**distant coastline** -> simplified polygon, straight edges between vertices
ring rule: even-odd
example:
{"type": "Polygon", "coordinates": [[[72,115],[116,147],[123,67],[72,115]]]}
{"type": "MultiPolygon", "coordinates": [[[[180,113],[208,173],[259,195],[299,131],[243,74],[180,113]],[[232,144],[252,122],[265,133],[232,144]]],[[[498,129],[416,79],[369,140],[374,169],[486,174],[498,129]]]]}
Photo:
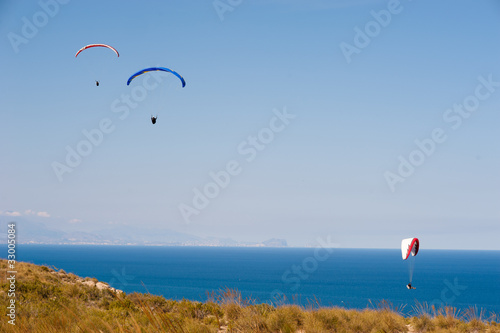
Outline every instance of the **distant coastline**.
{"type": "MultiPolygon", "coordinates": [[[[281,248],[288,247],[286,240],[282,239],[271,239],[266,241],[257,243],[247,242],[231,242],[209,241],[185,242],[156,243],[142,242],[122,242],[118,241],[110,242],[99,242],[65,241],[39,242],[31,240],[31,241],[18,242],[19,245],[72,245],[81,246],[85,245],[106,246],[147,246],[188,247],[266,247],[281,248]]],[[[0,242],[0,244],[8,244],[5,242],[0,242]]]]}
{"type": "MultiPolygon", "coordinates": [[[[225,237],[201,237],[168,229],[156,229],[144,227],[132,226],[126,228],[120,227],[116,227],[98,230],[93,230],[65,231],[59,228],[53,227],[49,227],[43,223],[35,222],[29,220],[20,219],[13,221],[16,225],[18,244],[59,245],[110,245],[145,246],[198,246],[221,247],[288,247],[287,239],[273,238],[261,241],[246,242],[238,241],[225,237]]],[[[0,244],[6,242],[8,236],[4,233],[0,231],[0,244]]]]}

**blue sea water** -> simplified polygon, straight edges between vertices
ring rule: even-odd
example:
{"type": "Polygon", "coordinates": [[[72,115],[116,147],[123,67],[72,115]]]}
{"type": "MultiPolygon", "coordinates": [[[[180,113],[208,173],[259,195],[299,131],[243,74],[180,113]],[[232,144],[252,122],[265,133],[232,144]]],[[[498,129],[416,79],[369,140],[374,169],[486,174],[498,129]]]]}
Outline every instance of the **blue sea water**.
{"type": "Polygon", "coordinates": [[[401,258],[400,250],[394,249],[333,249],[295,248],[258,248],[102,246],[44,245],[17,245],[17,260],[53,266],[83,277],[94,277],[128,293],[135,292],[147,292],[173,299],[207,300],[207,292],[216,291],[226,288],[238,289],[244,297],[260,302],[276,302],[283,299],[303,305],[341,306],[349,308],[367,308],[385,300],[396,306],[405,306],[404,312],[412,315],[412,308],[423,303],[437,306],[448,305],[464,311],[473,305],[487,313],[500,315],[500,251],[473,251],[421,250],[415,260],[413,279],[414,290],[407,290],[406,285],[409,279],[409,266],[401,258]]]}

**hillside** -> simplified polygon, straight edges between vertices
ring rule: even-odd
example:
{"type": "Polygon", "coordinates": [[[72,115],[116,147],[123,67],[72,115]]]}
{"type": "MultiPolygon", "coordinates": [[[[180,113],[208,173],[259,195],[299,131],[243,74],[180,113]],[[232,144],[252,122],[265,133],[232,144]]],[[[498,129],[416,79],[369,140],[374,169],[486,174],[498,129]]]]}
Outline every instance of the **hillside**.
{"type": "Polygon", "coordinates": [[[73,274],[43,266],[20,262],[16,263],[15,282],[7,268],[7,261],[2,259],[0,263],[1,280],[0,293],[0,317],[0,332],[204,332],[401,332],[500,332],[500,325],[493,321],[480,320],[480,315],[472,311],[459,318],[456,311],[450,307],[445,311],[409,318],[405,318],[387,303],[381,303],[377,308],[358,311],[339,308],[312,308],[306,309],[293,305],[282,305],[255,304],[250,300],[243,299],[238,291],[228,289],[210,293],[209,301],[203,303],[184,300],[180,301],[168,300],[160,296],[136,293],[126,294],[92,278],[82,278],[73,274]]]}

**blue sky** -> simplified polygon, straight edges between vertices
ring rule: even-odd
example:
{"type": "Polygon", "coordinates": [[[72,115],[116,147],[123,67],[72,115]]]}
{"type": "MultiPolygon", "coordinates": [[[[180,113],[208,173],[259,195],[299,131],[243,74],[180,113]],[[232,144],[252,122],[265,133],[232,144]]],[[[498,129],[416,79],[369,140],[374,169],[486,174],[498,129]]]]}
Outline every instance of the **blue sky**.
{"type": "Polygon", "coordinates": [[[275,1],[66,1],[36,1],[3,1],[0,5],[1,118],[0,213],[5,218],[23,217],[68,230],[97,230],[106,226],[164,228],[202,236],[229,237],[241,241],[260,241],[274,237],[287,239],[290,245],[299,246],[315,243],[327,234],[341,247],[398,247],[401,238],[419,236],[422,248],[499,249],[500,140],[500,2],[496,1],[275,1]],[[164,66],[179,72],[187,82],[185,89],[173,75],[163,74],[137,79],[128,87],[125,82],[132,73],[150,66],[164,66]],[[91,43],[107,43],[120,51],[120,58],[105,48],[88,49],[75,58],[76,50],[91,43]],[[79,152],[72,166],[67,163],[69,151],[79,152]],[[54,165],[65,165],[71,172],[56,172],[54,165]],[[150,124],[149,116],[159,114],[157,125],[150,124]],[[219,175],[218,184],[210,173],[219,175]]]}

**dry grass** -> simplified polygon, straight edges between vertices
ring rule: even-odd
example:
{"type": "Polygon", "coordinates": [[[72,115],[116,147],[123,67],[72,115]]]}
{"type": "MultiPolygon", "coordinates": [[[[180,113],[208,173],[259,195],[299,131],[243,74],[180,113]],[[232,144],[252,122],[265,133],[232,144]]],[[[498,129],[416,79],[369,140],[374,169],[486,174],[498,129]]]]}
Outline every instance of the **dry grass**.
{"type": "MultiPolygon", "coordinates": [[[[419,315],[409,318],[403,317],[404,307],[394,307],[391,303],[384,301],[363,310],[350,310],[338,307],[322,308],[318,301],[307,308],[289,304],[284,300],[277,305],[259,304],[253,300],[243,298],[238,290],[226,289],[210,293],[207,302],[177,301],[149,294],[132,293],[128,295],[94,287],[83,284],[84,279],[52,268],[25,263],[17,263],[16,300],[16,326],[9,324],[6,306],[0,306],[0,332],[44,333],[59,332],[142,332],[208,332],[309,332],[313,333],[334,332],[365,332],[374,333],[406,332],[410,333],[423,332],[477,332],[500,333],[500,327],[497,323],[498,317],[473,307],[462,313],[451,307],[436,309],[424,303],[414,305],[413,310],[419,315]]],[[[1,276],[0,304],[8,304],[8,287],[5,276],[1,276]]],[[[6,272],[6,260],[0,260],[0,272],[6,272]]],[[[90,281],[95,279],[85,278],[90,281]]]]}

